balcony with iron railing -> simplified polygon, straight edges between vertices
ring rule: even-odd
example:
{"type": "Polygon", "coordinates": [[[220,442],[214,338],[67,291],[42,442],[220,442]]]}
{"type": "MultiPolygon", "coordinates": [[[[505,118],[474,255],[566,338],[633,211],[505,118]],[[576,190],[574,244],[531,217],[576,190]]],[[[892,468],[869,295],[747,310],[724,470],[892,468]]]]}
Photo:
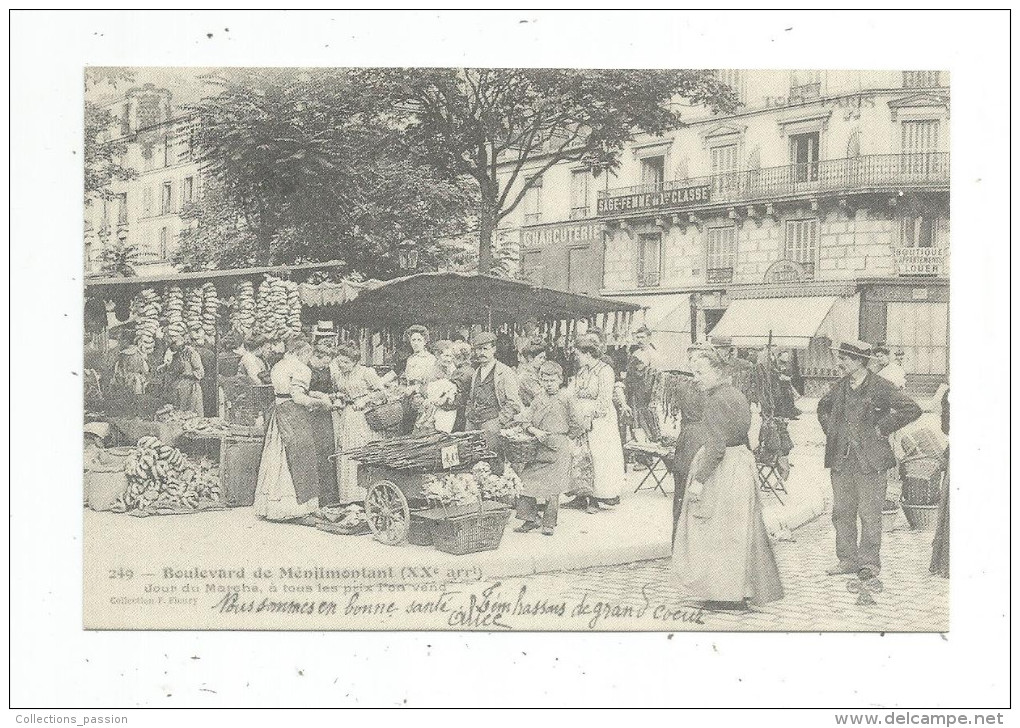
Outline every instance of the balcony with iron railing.
{"type": "Polygon", "coordinates": [[[705,207],[720,204],[757,202],[804,195],[877,191],[908,186],[933,187],[948,187],[950,168],[949,153],[932,152],[891,155],[869,155],[748,170],[720,172],[706,176],[619,188],[599,191],[597,210],[598,215],[622,214],[643,209],[705,207]]]}

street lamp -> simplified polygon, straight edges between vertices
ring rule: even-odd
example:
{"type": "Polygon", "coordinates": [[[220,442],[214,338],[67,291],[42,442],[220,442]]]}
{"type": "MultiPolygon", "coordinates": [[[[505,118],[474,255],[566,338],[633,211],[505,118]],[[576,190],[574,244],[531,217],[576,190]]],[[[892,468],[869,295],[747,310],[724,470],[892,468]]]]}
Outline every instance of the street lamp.
{"type": "Polygon", "coordinates": [[[415,241],[409,239],[402,242],[398,247],[398,260],[400,269],[410,271],[416,270],[418,266],[419,254],[415,241]]]}

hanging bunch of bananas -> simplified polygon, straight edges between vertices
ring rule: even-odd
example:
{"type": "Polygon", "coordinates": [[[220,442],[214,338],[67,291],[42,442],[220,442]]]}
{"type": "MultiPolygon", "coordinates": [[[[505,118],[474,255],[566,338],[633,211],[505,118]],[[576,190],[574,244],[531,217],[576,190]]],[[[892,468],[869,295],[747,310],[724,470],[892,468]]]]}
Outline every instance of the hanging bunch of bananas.
{"type": "Polygon", "coordinates": [[[301,302],[299,286],[295,281],[287,281],[286,284],[288,306],[287,327],[290,332],[298,334],[301,332],[301,302]]]}
{"type": "Polygon", "coordinates": [[[159,318],[162,308],[159,297],[153,289],[145,289],[139,293],[134,302],[135,312],[137,318],[134,342],[142,353],[147,356],[152,354],[155,348],[155,341],[159,326],[159,318]]]}
{"type": "Polygon", "coordinates": [[[218,299],[218,295],[214,284],[210,281],[205,283],[202,289],[203,300],[202,327],[207,338],[211,341],[215,338],[216,332],[217,317],[220,303],[218,299]]]}
{"type": "MultiPolygon", "coordinates": [[[[271,287],[267,281],[263,281],[258,287],[257,291],[255,315],[255,329],[256,333],[263,334],[267,333],[267,321],[270,310],[270,299],[271,287]]],[[[267,279],[272,277],[267,276],[267,279]]]]}
{"type": "Polygon", "coordinates": [[[124,497],[125,505],[131,509],[197,509],[202,501],[214,501],[219,499],[219,481],[215,474],[211,463],[204,460],[197,465],[193,463],[178,449],[165,444],[155,437],[147,436],[140,439],[125,461],[125,472],[128,484],[124,497]]]}
{"type": "Polygon", "coordinates": [[[235,298],[235,304],[232,310],[231,325],[233,329],[240,331],[247,337],[251,337],[256,327],[256,304],[254,284],[250,281],[246,280],[238,283],[235,298]]]}
{"type": "Polygon", "coordinates": [[[204,298],[202,288],[196,287],[188,290],[185,296],[184,321],[187,330],[190,331],[203,326],[202,319],[204,298]]]}
{"type": "Polygon", "coordinates": [[[260,310],[256,313],[260,321],[259,332],[273,338],[283,338],[288,331],[289,306],[287,285],[283,280],[267,274],[264,281],[259,287],[258,296],[260,310]]]}
{"type": "Polygon", "coordinates": [[[183,313],[184,309],[184,291],[178,286],[171,286],[166,289],[165,296],[164,309],[168,325],[168,334],[180,333],[183,334],[186,330],[183,313]]]}

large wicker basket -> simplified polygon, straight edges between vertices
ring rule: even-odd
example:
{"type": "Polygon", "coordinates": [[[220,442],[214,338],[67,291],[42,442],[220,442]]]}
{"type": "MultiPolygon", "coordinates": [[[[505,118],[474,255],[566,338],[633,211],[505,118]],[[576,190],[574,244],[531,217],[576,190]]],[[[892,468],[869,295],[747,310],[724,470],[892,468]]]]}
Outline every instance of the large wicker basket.
{"type": "Polygon", "coordinates": [[[503,454],[507,462],[518,464],[529,464],[537,461],[540,445],[538,439],[533,437],[523,438],[510,438],[502,436],[503,454]]]}
{"type": "Polygon", "coordinates": [[[471,513],[452,517],[436,521],[433,528],[434,544],[436,549],[448,553],[459,555],[497,549],[500,544],[510,513],[509,507],[502,503],[486,501],[478,508],[474,508],[471,513]]]}
{"type": "Polygon", "coordinates": [[[932,506],[938,503],[941,492],[942,479],[943,473],[942,464],[938,459],[922,456],[905,459],[901,465],[904,503],[923,506],[932,506]]]}
{"type": "Polygon", "coordinates": [[[902,506],[908,522],[913,530],[930,531],[934,531],[936,527],[938,518],[938,505],[917,505],[904,502],[902,506]]]}
{"type": "Polygon", "coordinates": [[[386,403],[365,411],[365,416],[367,424],[375,431],[388,431],[396,429],[400,427],[404,418],[404,404],[400,401],[386,403]]]}

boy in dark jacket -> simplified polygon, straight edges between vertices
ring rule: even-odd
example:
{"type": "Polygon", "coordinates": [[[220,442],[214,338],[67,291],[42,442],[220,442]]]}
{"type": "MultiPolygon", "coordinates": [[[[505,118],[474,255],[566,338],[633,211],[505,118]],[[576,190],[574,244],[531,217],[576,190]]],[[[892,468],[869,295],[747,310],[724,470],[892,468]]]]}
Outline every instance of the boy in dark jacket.
{"type": "Polygon", "coordinates": [[[872,358],[870,345],[859,341],[847,341],[834,348],[845,374],[818,403],[817,414],[826,436],[825,465],[830,471],[833,488],[833,522],[836,533],[837,564],[826,571],[831,575],[857,573],[864,582],[877,578],[881,565],[879,556],[882,528],[881,514],[885,498],[886,471],[896,464],[888,439],[889,435],[917,419],[923,413],[916,403],[884,379],[869,371],[867,364],[872,358]],[[858,516],[861,522],[860,543],[857,530],[858,516]]]}

